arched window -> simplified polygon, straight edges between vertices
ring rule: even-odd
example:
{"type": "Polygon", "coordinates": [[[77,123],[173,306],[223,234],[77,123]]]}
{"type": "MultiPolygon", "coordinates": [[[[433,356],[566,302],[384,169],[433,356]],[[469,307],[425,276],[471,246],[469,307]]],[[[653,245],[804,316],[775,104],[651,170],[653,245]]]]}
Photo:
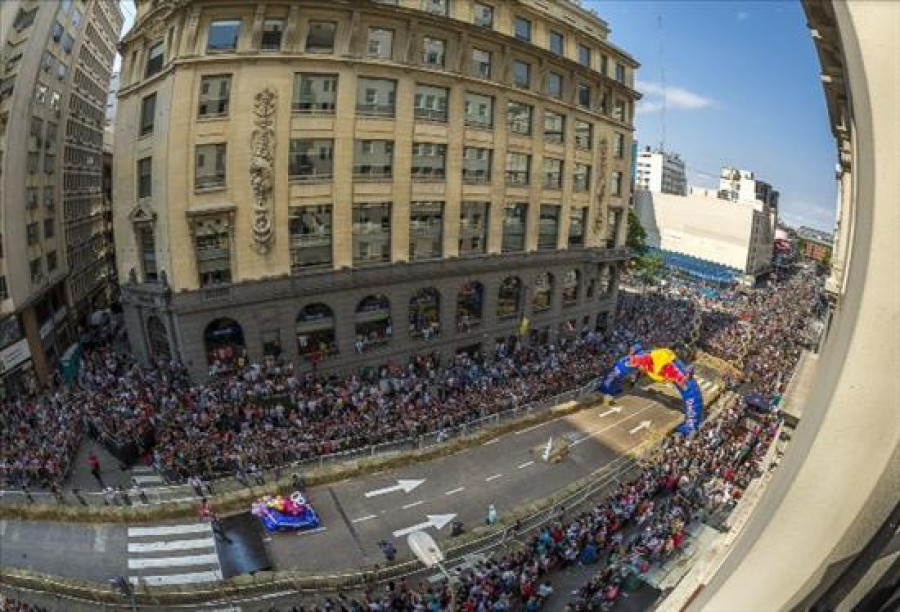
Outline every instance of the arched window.
{"type": "Polygon", "coordinates": [[[457,296],[457,310],[456,319],[457,331],[462,332],[466,332],[483,323],[484,287],[480,282],[472,281],[464,284],[460,289],[457,296]]]}
{"type": "Polygon", "coordinates": [[[552,273],[546,272],[538,275],[535,280],[534,291],[532,301],[532,309],[535,313],[548,310],[552,304],[553,287],[554,279],[552,273]]]}
{"type": "Polygon", "coordinates": [[[234,320],[229,318],[219,318],[209,323],[204,332],[204,339],[208,362],[209,364],[218,363],[228,365],[245,356],[246,350],[242,327],[234,320]]]}
{"type": "Polygon", "coordinates": [[[497,316],[500,318],[515,316],[520,312],[521,308],[522,282],[518,277],[512,276],[504,279],[499,286],[498,295],[497,316]]]}
{"type": "Polygon", "coordinates": [[[409,305],[409,329],[411,337],[429,340],[440,336],[440,292],[434,288],[428,287],[418,291],[411,297],[409,305]]]}
{"type": "Polygon", "coordinates": [[[171,352],[168,335],[164,325],[157,316],[150,316],[147,321],[147,337],[151,356],[155,359],[162,359],[167,360],[171,359],[171,352]]]}
{"type": "Polygon", "coordinates": [[[381,294],[367,296],[360,301],[356,309],[355,322],[356,340],[355,344],[357,352],[362,353],[386,344],[392,335],[392,328],[390,302],[387,297],[381,294]]]}
{"type": "Polygon", "coordinates": [[[319,360],[338,353],[336,341],[334,313],[330,307],[322,303],[315,303],[307,305],[300,310],[296,319],[296,335],[299,355],[310,360],[319,360]]]}
{"type": "Polygon", "coordinates": [[[577,303],[579,295],[581,279],[581,272],[575,268],[566,272],[563,277],[562,296],[563,305],[572,305],[577,303]]]}

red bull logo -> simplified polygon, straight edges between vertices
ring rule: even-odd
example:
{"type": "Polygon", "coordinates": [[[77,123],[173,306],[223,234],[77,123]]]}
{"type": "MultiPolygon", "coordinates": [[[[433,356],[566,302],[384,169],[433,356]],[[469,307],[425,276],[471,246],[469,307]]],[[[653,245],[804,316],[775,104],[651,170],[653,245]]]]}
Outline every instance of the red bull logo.
{"type": "Polygon", "coordinates": [[[680,388],[684,388],[690,377],[690,372],[680,368],[676,362],[672,361],[662,366],[659,371],[659,375],[664,379],[675,384],[680,388]]]}
{"type": "Polygon", "coordinates": [[[636,353],[629,356],[629,366],[640,370],[646,374],[653,373],[655,369],[653,357],[650,353],[636,353]]]}
{"type": "Polygon", "coordinates": [[[691,369],[682,367],[678,363],[675,353],[669,349],[655,349],[648,352],[632,352],[628,357],[628,366],[637,369],[657,382],[669,381],[675,384],[680,388],[684,388],[691,375],[691,369]]]}

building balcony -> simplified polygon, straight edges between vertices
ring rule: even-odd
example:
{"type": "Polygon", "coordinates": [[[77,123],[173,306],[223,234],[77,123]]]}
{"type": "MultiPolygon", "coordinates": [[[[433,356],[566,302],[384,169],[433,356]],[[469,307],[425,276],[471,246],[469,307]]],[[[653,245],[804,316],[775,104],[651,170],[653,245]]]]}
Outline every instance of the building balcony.
{"type": "Polygon", "coordinates": [[[446,109],[415,108],[414,115],[417,120],[422,120],[435,122],[446,123],[448,119],[448,113],[446,109]]]}
{"type": "Polygon", "coordinates": [[[358,116],[369,117],[392,118],[395,116],[395,105],[391,104],[357,104],[356,109],[356,113],[358,116]]]}

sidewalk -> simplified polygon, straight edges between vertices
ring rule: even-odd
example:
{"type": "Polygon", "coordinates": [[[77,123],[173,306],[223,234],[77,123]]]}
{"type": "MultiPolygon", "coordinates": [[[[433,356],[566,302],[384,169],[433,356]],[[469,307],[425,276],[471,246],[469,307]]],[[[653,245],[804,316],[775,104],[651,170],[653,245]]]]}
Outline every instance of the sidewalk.
{"type": "Polygon", "coordinates": [[[807,350],[803,352],[794,373],[785,390],[783,412],[789,420],[789,424],[795,427],[797,422],[802,418],[806,400],[813,386],[819,355],[807,350]]]}
{"type": "Polygon", "coordinates": [[[131,487],[131,470],[124,471],[120,469],[118,460],[112,455],[100,444],[89,437],[85,437],[75,458],[73,468],[64,487],[64,490],[79,489],[85,492],[95,492],[103,490],[90,471],[88,460],[89,455],[94,452],[100,460],[101,476],[105,485],[115,487],[120,486],[131,487]]]}

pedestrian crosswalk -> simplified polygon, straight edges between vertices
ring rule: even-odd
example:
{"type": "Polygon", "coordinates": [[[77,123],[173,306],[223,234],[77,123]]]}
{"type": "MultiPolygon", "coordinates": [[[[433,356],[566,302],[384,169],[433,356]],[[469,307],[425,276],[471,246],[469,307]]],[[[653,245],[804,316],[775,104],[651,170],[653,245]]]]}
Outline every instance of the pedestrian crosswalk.
{"type": "Polygon", "coordinates": [[[166,486],[165,479],[159,474],[154,471],[153,468],[143,465],[137,465],[132,468],[132,478],[136,484],[145,489],[151,489],[166,486]]]}
{"type": "Polygon", "coordinates": [[[127,531],[127,544],[129,580],[136,585],[146,584],[150,586],[171,585],[211,582],[222,580],[222,572],[214,535],[210,524],[205,522],[195,523],[131,527],[127,531]]]}

